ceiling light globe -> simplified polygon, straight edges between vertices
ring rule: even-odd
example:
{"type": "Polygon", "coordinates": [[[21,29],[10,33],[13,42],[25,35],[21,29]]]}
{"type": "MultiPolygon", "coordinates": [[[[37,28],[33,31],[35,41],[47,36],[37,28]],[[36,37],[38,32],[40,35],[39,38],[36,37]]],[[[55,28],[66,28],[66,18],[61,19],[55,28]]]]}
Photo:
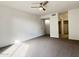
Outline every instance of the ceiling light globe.
{"type": "Polygon", "coordinates": [[[43,10],[42,6],[41,8],[40,6],[39,10],[43,10]]]}

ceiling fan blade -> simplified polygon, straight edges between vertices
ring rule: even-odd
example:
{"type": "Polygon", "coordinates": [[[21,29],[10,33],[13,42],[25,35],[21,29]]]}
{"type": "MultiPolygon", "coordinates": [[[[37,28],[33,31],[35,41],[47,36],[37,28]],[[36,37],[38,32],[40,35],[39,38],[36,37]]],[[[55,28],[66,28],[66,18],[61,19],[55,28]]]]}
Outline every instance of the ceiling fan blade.
{"type": "Polygon", "coordinates": [[[33,8],[41,8],[39,7],[30,7],[33,8]]]}
{"type": "Polygon", "coordinates": [[[45,1],[43,4],[43,6],[47,5],[48,1],[45,1]]]}
{"type": "Polygon", "coordinates": [[[47,9],[43,8],[44,11],[47,11],[45,10],[47,9]]]}

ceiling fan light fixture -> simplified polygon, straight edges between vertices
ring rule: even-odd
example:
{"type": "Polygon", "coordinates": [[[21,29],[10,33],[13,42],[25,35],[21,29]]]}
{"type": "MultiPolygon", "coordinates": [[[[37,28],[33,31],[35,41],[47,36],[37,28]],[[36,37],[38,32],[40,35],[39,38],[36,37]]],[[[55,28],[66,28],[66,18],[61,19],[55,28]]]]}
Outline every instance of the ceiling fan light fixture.
{"type": "Polygon", "coordinates": [[[40,11],[45,11],[46,13],[46,8],[45,7],[48,3],[48,1],[45,1],[38,4],[41,6],[37,7],[31,7],[34,8],[39,8],[40,11]]]}
{"type": "Polygon", "coordinates": [[[42,6],[41,8],[40,6],[39,10],[43,10],[42,6]]]}

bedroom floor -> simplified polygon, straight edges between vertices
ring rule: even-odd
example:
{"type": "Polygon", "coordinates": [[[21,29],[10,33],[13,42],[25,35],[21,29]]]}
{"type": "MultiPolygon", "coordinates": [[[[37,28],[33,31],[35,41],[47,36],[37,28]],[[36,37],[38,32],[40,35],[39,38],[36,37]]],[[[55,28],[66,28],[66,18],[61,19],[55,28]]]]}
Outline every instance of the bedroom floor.
{"type": "Polygon", "coordinates": [[[0,51],[1,51],[0,54],[1,57],[79,57],[79,41],[72,40],[68,40],[62,39],[64,40],[60,39],[57,39],[51,38],[48,36],[43,36],[41,37],[35,38],[31,40],[26,41],[20,44],[15,44],[9,47],[5,48],[1,48],[0,51]]]}

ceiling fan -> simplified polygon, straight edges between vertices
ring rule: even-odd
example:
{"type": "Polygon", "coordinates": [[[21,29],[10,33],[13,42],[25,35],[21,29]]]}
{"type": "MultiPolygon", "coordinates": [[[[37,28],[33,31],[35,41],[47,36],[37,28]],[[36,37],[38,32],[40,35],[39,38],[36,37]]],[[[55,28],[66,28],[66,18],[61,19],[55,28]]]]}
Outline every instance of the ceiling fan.
{"type": "Polygon", "coordinates": [[[46,11],[46,8],[45,7],[48,3],[48,1],[43,1],[45,2],[37,3],[41,5],[37,7],[30,7],[33,8],[39,8],[41,10],[46,11]]]}

